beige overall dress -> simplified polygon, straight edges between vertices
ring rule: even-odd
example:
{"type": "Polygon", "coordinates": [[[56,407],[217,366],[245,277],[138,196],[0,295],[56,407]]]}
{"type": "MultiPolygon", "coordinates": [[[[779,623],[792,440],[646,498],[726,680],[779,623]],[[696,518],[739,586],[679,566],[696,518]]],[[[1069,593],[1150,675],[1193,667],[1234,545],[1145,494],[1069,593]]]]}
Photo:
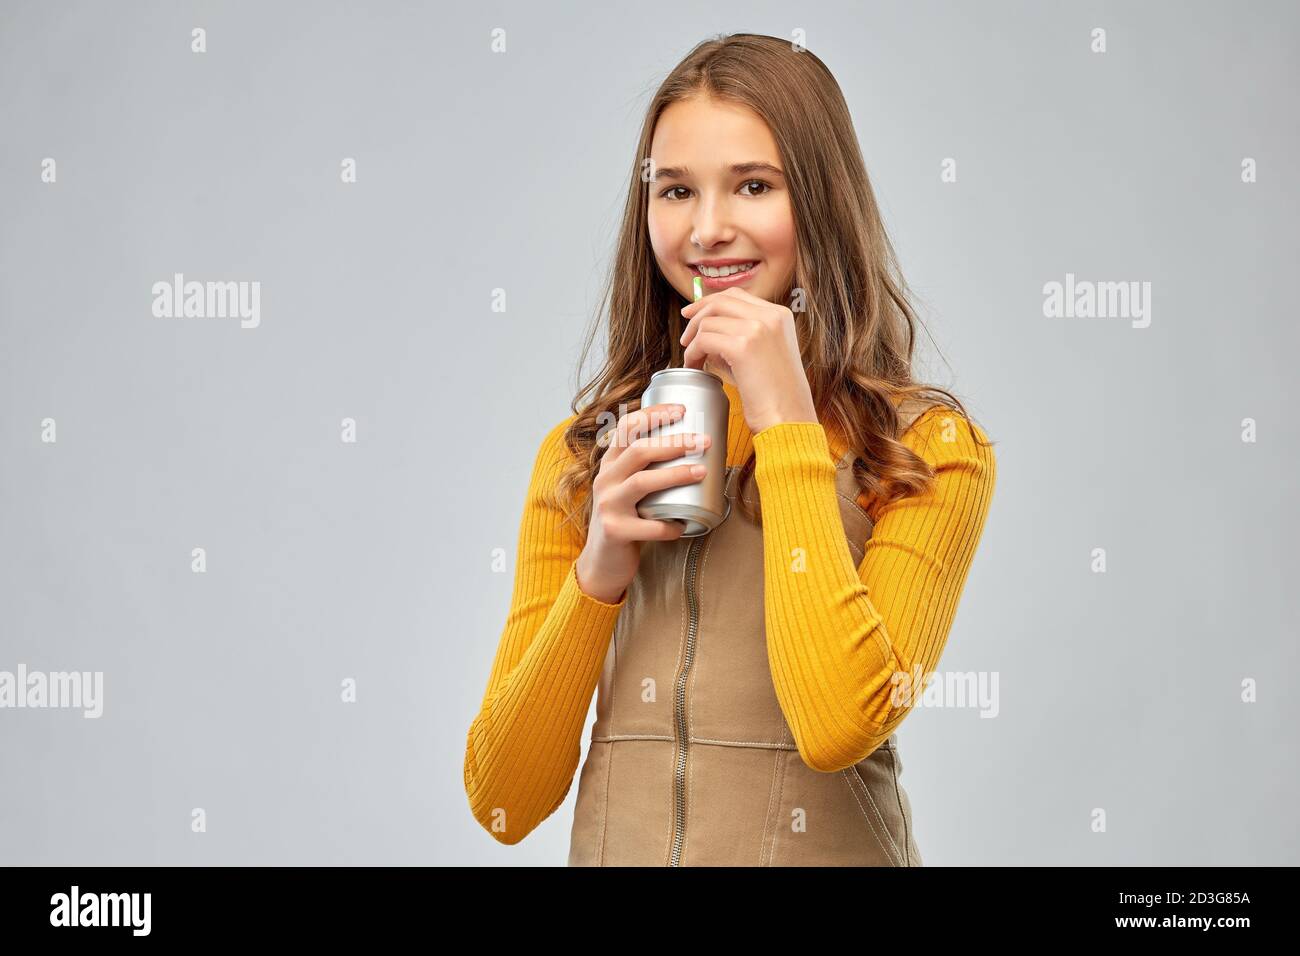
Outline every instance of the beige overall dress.
{"type": "MultiPolygon", "coordinates": [[[[895,734],[858,764],[829,774],[813,770],[802,761],[777,699],[769,666],[764,625],[763,529],[745,519],[735,498],[741,466],[727,469],[728,518],[707,535],[667,542],[644,542],[638,571],[618,618],[598,687],[597,712],[577,794],[568,864],[572,866],[663,865],[748,866],[829,865],[921,866],[907,794],[900,783],[902,768],[895,734]]],[[[861,563],[874,524],[855,501],[860,489],[851,474],[852,451],[838,461],[836,479],[841,516],[855,566],[861,563]]],[[[743,494],[751,505],[758,497],[757,482],[752,475],[743,494]]],[[[904,406],[903,429],[908,428],[920,410],[904,406]]]]}

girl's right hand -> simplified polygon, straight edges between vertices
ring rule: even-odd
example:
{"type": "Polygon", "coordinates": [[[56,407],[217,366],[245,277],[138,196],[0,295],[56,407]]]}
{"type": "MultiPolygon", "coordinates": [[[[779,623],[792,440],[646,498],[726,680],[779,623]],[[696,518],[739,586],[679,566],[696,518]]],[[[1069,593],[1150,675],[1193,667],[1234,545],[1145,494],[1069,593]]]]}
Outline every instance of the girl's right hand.
{"type": "Polygon", "coordinates": [[[592,485],[592,512],[586,543],[578,559],[576,573],[580,589],[593,598],[608,604],[617,604],[638,570],[642,541],[669,541],[678,539],[686,528],[684,522],[641,518],[635,509],[638,502],[651,492],[701,480],[707,472],[703,463],[646,470],[649,464],[706,449],[711,441],[707,434],[685,434],[645,437],[651,430],[680,418],[684,411],[680,405],[659,404],[628,413],[607,434],[609,442],[592,485]]]}

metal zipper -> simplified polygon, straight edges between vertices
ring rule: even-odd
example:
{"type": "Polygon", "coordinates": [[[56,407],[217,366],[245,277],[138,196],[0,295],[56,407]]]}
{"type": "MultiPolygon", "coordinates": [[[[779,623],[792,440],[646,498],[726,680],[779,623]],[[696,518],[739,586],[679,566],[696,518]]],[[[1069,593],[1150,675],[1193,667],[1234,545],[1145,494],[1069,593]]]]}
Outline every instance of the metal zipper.
{"type": "Polygon", "coordinates": [[[705,535],[700,535],[692,539],[688,549],[686,564],[686,598],[688,603],[689,619],[685,654],[683,664],[676,683],[674,701],[674,716],[678,747],[674,779],[674,802],[673,835],[669,865],[679,867],[684,839],[685,813],[685,777],[688,743],[688,736],[685,711],[685,698],[686,684],[693,659],[699,620],[698,597],[696,588],[698,567],[698,554],[705,535]]]}
{"type": "MultiPolygon", "coordinates": [[[[691,539],[686,560],[686,597],[689,615],[686,647],[681,671],[676,682],[674,700],[674,718],[678,748],[674,779],[674,802],[673,833],[669,866],[679,866],[683,847],[686,805],[685,790],[685,777],[688,743],[688,730],[685,711],[685,692],[694,653],[699,624],[699,610],[697,586],[698,556],[707,535],[701,535],[691,539]]],[[[731,496],[725,489],[730,488],[730,479],[739,466],[727,467],[724,488],[726,511],[722,520],[726,521],[732,510],[731,496]]]]}

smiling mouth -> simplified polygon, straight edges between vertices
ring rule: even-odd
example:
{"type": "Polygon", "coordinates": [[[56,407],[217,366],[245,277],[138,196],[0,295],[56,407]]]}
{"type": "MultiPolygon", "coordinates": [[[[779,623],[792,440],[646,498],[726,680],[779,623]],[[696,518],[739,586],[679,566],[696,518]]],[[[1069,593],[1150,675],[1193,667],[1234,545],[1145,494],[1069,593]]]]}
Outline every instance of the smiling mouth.
{"type": "Polygon", "coordinates": [[[716,289],[744,283],[752,277],[761,264],[761,260],[755,260],[747,264],[714,268],[688,263],[688,267],[693,275],[701,276],[703,284],[707,287],[716,289]],[[742,271],[736,271],[739,267],[742,271]]]}

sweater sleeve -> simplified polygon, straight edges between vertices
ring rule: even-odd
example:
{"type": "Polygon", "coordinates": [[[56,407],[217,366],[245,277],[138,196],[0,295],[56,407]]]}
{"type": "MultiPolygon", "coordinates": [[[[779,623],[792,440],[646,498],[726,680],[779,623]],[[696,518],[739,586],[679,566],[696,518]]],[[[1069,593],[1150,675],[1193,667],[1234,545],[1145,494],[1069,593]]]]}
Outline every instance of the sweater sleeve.
{"type": "MultiPolygon", "coordinates": [[[[818,771],[833,772],[863,760],[890,736],[909,711],[942,653],[991,501],[997,468],[992,448],[975,442],[964,418],[942,405],[921,414],[900,440],[934,467],[932,490],[881,506],[861,564],[855,571],[837,501],[836,472],[823,425],[813,422],[781,423],[755,434],[756,478],[761,496],[764,533],[766,643],[775,691],[805,764],[818,771]],[[894,673],[908,675],[914,694],[896,705],[894,673]]],[[[971,422],[981,440],[988,437],[971,422]]]]}
{"type": "Polygon", "coordinates": [[[473,815],[495,840],[515,845],[559,807],[570,789],[580,756],[581,734],[618,614],[626,599],[626,592],[618,604],[607,604],[586,594],[577,584],[576,561],[584,545],[572,525],[561,527],[562,511],[542,501],[542,490],[553,486],[569,455],[561,437],[571,418],[552,429],[543,442],[535,462],[521,518],[512,599],[481,707],[468,730],[463,780],[473,815]]]}

